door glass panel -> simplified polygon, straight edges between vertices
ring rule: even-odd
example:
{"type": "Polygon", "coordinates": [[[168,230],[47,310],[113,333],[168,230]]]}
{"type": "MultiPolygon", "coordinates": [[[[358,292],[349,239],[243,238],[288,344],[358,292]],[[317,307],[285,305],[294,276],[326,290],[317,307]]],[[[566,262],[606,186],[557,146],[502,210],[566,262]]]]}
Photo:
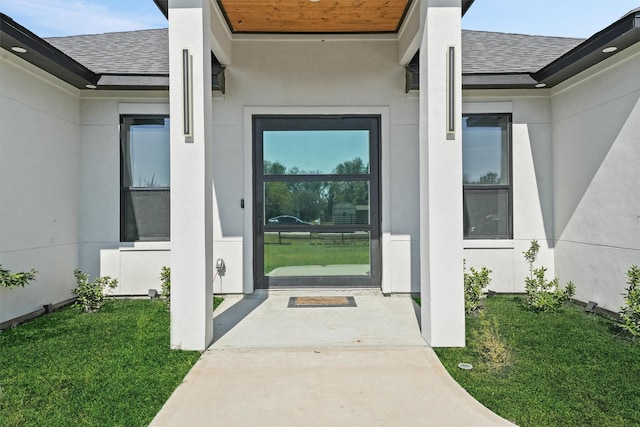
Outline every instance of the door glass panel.
{"type": "Polygon", "coordinates": [[[369,130],[315,130],[303,131],[294,130],[290,131],[264,131],[263,136],[263,149],[264,175],[330,174],[364,174],[369,173],[369,130]]]}
{"type": "Polygon", "coordinates": [[[379,216],[379,160],[380,116],[269,116],[254,116],[254,160],[255,164],[254,193],[255,242],[256,246],[255,269],[258,287],[289,286],[378,286],[380,281],[379,216]]]}
{"type": "Polygon", "coordinates": [[[264,183],[264,225],[308,226],[313,225],[370,225],[370,181],[269,181],[264,183]]]}
{"type": "Polygon", "coordinates": [[[264,232],[264,275],[272,277],[301,276],[371,276],[370,255],[370,232],[306,232],[284,231],[282,232],[264,232]]]}

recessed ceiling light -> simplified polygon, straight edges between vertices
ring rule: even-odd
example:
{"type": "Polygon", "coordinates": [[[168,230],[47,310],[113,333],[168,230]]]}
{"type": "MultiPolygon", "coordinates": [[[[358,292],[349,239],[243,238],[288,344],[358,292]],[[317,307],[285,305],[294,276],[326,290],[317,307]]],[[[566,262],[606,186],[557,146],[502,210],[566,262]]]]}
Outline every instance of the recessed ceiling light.
{"type": "Polygon", "coordinates": [[[98,87],[95,85],[91,84],[87,84],[84,86],[88,89],[95,89],[98,87]]]}
{"type": "Polygon", "coordinates": [[[310,0],[310,2],[316,3],[320,1],[321,0],[310,0]]]}
{"type": "Polygon", "coordinates": [[[546,83],[539,83],[535,85],[535,88],[542,88],[546,87],[546,83]]]}
{"type": "Polygon", "coordinates": [[[15,46],[10,49],[14,51],[14,52],[21,53],[25,53],[28,51],[25,48],[17,46],[15,46]]]}
{"type": "Polygon", "coordinates": [[[618,48],[614,46],[609,46],[611,47],[607,47],[602,50],[603,53],[610,53],[615,52],[618,48]]]}

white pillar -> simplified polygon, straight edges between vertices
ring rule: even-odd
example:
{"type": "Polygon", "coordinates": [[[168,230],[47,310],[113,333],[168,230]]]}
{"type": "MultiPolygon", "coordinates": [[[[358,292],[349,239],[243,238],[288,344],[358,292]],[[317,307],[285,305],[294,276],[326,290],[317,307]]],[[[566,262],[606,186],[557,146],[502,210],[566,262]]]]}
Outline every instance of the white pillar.
{"type": "Polygon", "coordinates": [[[211,123],[212,111],[211,88],[210,0],[169,0],[170,111],[171,123],[171,348],[190,350],[205,350],[213,339],[213,285],[213,237],[212,138],[211,123]],[[183,49],[187,49],[192,65],[191,85],[192,99],[190,105],[192,113],[192,137],[185,137],[183,125],[184,112],[183,69],[183,49]]]}
{"type": "Polygon", "coordinates": [[[433,347],[465,346],[462,237],[463,232],[461,123],[461,0],[421,0],[420,90],[420,262],[422,334],[426,341],[433,347]],[[455,49],[455,78],[452,87],[454,91],[455,132],[447,133],[447,121],[449,85],[448,72],[448,53],[451,46],[455,49]]]}

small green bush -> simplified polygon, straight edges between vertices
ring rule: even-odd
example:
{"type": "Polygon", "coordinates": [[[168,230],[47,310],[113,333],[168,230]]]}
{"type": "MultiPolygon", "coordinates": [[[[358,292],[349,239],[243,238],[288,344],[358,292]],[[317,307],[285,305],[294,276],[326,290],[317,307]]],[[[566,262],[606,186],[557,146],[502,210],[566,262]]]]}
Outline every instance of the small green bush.
{"type": "Polygon", "coordinates": [[[171,269],[167,266],[163,266],[161,270],[161,276],[160,274],[162,284],[161,285],[161,297],[165,302],[168,308],[170,305],[170,298],[171,276],[171,269]]]}
{"type": "Polygon", "coordinates": [[[7,288],[24,287],[30,282],[34,280],[36,275],[38,272],[34,269],[24,272],[11,273],[10,271],[5,269],[0,265],[0,286],[7,288]]]}
{"type": "Polygon", "coordinates": [[[533,240],[529,249],[524,254],[525,259],[529,265],[529,275],[525,280],[525,289],[527,296],[524,303],[531,309],[537,311],[551,311],[556,310],[561,307],[564,303],[570,301],[575,294],[575,286],[572,282],[568,282],[564,289],[560,288],[559,281],[557,277],[549,281],[545,277],[547,269],[543,266],[535,269],[533,265],[537,258],[540,247],[537,240],[533,240]]]}
{"type": "Polygon", "coordinates": [[[105,294],[105,289],[112,289],[116,287],[118,282],[117,280],[107,276],[96,278],[93,282],[89,282],[89,276],[81,271],[79,268],[74,271],[74,276],[77,283],[77,287],[72,289],[72,293],[77,296],[77,299],[75,305],[83,311],[86,312],[93,312],[97,311],[101,308],[102,304],[107,297],[105,294]]]}
{"type": "Polygon", "coordinates": [[[483,289],[487,288],[491,281],[490,273],[493,272],[485,267],[482,267],[479,271],[472,267],[470,269],[470,273],[467,273],[466,268],[466,262],[464,265],[464,281],[465,303],[465,313],[469,314],[479,309],[480,307],[480,297],[483,289]]]}
{"type": "Polygon", "coordinates": [[[626,283],[630,286],[626,290],[627,292],[624,298],[625,306],[621,307],[619,314],[620,314],[622,321],[621,327],[635,337],[640,337],[640,269],[638,266],[632,265],[627,273],[628,279],[626,283]]]}

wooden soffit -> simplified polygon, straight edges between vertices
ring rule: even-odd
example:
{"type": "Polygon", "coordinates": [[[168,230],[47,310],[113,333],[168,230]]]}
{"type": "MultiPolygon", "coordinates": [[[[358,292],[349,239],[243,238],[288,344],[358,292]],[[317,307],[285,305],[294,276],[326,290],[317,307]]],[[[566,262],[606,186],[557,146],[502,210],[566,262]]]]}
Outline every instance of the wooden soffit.
{"type": "Polygon", "coordinates": [[[398,31],[408,10],[412,0],[217,0],[232,32],[237,33],[321,33],[349,34],[358,33],[392,33],[398,31]]]}

